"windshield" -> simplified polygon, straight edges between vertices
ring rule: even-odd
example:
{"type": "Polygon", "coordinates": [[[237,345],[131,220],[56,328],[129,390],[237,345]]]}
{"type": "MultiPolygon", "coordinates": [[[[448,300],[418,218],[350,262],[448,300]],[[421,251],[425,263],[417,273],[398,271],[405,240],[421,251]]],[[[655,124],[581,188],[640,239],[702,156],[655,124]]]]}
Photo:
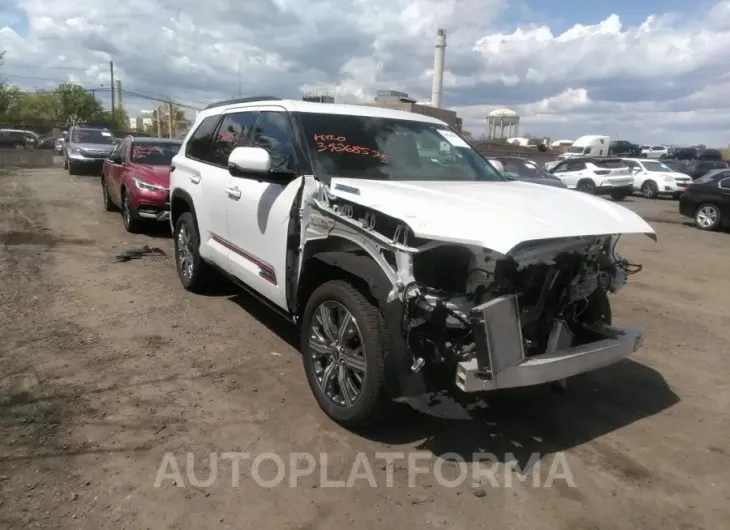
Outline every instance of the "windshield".
{"type": "Polygon", "coordinates": [[[171,164],[172,159],[178,152],[182,144],[181,142],[161,142],[157,143],[151,142],[143,142],[139,143],[135,142],[132,146],[132,162],[137,164],[152,165],[162,165],[166,166],[171,164]]]}
{"type": "Polygon", "coordinates": [[[497,158],[503,164],[504,170],[504,175],[509,178],[532,178],[536,179],[541,178],[554,178],[554,176],[546,170],[542,168],[532,161],[524,159],[506,158],[497,158]]]}
{"type": "Polygon", "coordinates": [[[672,171],[672,169],[662,163],[658,162],[643,162],[643,167],[644,165],[645,170],[652,172],[672,171]]]}
{"type": "Polygon", "coordinates": [[[301,121],[307,146],[312,154],[315,172],[333,177],[403,181],[407,180],[465,181],[504,181],[497,170],[459,136],[444,125],[426,122],[376,117],[312,113],[301,113],[301,121]]]}
{"type": "Polygon", "coordinates": [[[92,144],[112,144],[115,142],[115,138],[111,132],[107,131],[91,129],[76,129],[71,140],[73,143],[92,144]]]}
{"type": "Polygon", "coordinates": [[[584,149],[586,149],[585,147],[581,146],[576,146],[574,145],[570,147],[569,151],[570,153],[574,153],[583,154],[584,149]]]}

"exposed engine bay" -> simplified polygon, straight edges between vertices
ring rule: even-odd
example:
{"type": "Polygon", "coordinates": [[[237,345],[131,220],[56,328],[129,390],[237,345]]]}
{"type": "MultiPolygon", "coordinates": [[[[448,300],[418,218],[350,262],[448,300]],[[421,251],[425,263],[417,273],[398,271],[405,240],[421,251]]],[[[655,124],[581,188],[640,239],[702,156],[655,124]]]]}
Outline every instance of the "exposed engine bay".
{"type": "Polygon", "coordinates": [[[475,332],[481,324],[475,310],[492,301],[508,297],[514,301],[517,313],[511,320],[518,329],[520,355],[525,359],[545,354],[558,321],[570,337],[568,347],[578,346],[605,338],[591,331],[595,325],[610,324],[610,308],[606,293],[617,291],[626,284],[627,276],[641,270],[641,266],[631,265],[615,253],[619,235],[586,236],[528,241],[518,245],[507,256],[486,248],[423,239],[413,236],[407,226],[398,220],[342,199],[324,196],[312,202],[311,220],[306,230],[306,239],[321,240],[334,236],[346,241],[342,249],[346,251],[350,242],[353,253],[365,249],[388,275],[393,285],[390,297],[401,299],[404,309],[400,330],[413,357],[412,372],[449,376],[457,364],[475,358],[480,344],[475,332]]]}
{"type": "Polygon", "coordinates": [[[445,244],[426,249],[413,255],[413,282],[406,288],[407,312],[404,325],[410,346],[418,358],[417,365],[457,362],[473,355],[475,346],[472,309],[494,299],[507,295],[516,295],[525,357],[544,354],[556,320],[564,321],[575,339],[572,346],[595,339],[589,328],[598,322],[607,323],[602,302],[605,292],[619,290],[626,282],[627,276],[641,269],[617,257],[614,252],[616,237],[604,236],[536,242],[520,247],[510,256],[503,256],[487,250],[445,244]]]}

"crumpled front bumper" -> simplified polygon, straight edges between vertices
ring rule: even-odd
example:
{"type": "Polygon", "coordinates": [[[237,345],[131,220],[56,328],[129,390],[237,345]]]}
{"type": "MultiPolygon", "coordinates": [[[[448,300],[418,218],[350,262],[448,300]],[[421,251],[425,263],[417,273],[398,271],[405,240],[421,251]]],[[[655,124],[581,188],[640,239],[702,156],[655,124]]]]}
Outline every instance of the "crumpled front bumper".
{"type": "Polygon", "coordinates": [[[484,320],[473,321],[477,335],[477,355],[472,359],[458,363],[456,373],[456,384],[463,392],[479,392],[491,390],[529,386],[559,381],[568,377],[592,371],[615,363],[635,353],[643,345],[644,329],[635,327],[621,329],[603,325],[594,330],[598,340],[577,346],[571,346],[572,336],[564,322],[555,320],[547,352],[539,356],[524,357],[519,321],[514,300],[506,296],[503,302],[481,309],[484,320]]]}

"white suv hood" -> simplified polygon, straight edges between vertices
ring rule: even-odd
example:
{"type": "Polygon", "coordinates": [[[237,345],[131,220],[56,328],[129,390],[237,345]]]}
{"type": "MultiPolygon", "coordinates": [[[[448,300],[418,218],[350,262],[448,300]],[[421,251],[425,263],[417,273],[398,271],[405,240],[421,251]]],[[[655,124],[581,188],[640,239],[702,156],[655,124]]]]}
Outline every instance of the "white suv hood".
{"type": "Polygon", "coordinates": [[[417,237],[485,247],[506,254],[517,245],[526,241],[577,236],[640,233],[647,234],[656,239],[653,228],[635,213],[611,201],[574,191],[522,182],[496,182],[392,181],[334,178],[329,186],[332,194],[357,204],[371,208],[407,223],[417,237]]]}

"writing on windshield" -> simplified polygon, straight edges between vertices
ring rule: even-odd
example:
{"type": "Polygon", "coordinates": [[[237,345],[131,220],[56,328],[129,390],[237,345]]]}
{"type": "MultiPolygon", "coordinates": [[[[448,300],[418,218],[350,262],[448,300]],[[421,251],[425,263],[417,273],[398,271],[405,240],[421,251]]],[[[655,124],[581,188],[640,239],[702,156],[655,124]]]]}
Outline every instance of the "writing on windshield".
{"type": "Polygon", "coordinates": [[[172,159],[179,150],[181,144],[177,143],[166,142],[158,144],[148,143],[144,143],[134,144],[132,148],[132,163],[148,165],[170,165],[172,159]]]}
{"type": "Polygon", "coordinates": [[[376,150],[357,145],[348,144],[346,136],[327,134],[314,134],[314,139],[317,146],[317,152],[342,152],[366,156],[370,156],[386,164],[388,163],[388,157],[376,150]]]}

